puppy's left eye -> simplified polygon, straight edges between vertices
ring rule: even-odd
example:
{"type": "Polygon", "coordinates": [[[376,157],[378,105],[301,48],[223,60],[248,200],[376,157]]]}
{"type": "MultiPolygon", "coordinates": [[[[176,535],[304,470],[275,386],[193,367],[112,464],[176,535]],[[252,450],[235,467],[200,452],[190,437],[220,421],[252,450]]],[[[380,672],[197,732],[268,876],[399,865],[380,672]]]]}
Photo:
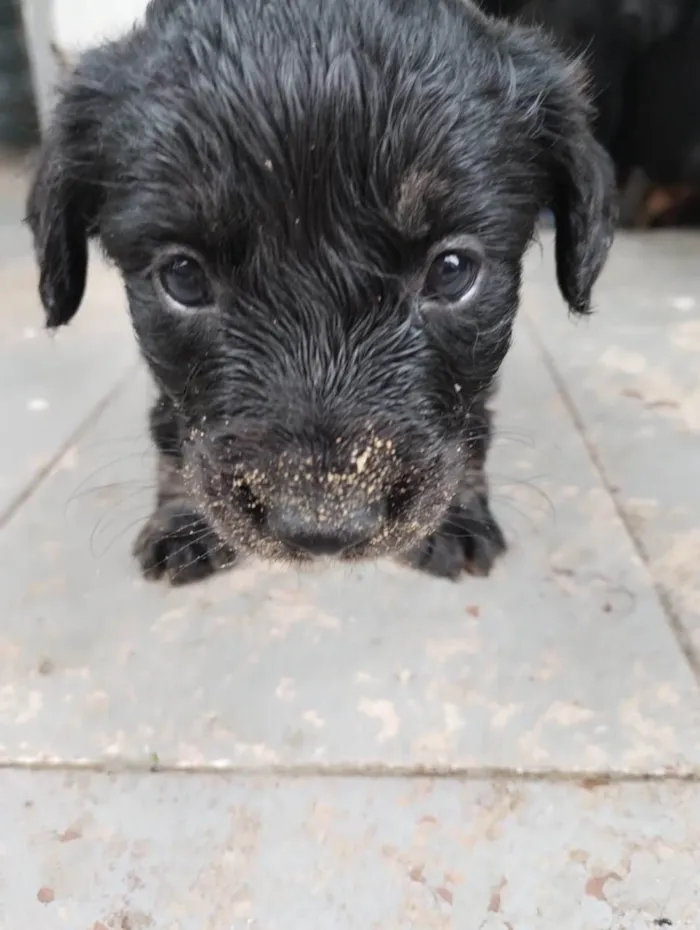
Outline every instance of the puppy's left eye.
{"type": "Polygon", "coordinates": [[[478,256],[463,250],[444,251],[435,258],[430,267],[426,276],[423,291],[426,297],[451,303],[455,303],[463,299],[473,291],[479,279],[479,274],[481,267],[481,262],[478,256]]]}
{"type": "Polygon", "coordinates": [[[167,261],[158,271],[158,282],[162,290],[171,303],[186,309],[195,309],[208,306],[213,303],[213,293],[207,274],[197,260],[187,255],[177,255],[167,261]]]}

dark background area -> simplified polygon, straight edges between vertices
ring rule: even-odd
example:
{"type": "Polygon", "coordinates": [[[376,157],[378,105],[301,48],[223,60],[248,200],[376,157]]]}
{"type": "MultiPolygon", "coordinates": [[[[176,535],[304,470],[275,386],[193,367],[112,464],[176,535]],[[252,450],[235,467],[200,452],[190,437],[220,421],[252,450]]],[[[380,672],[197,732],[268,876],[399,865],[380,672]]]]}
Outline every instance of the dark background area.
{"type": "Polygon", "coordinates": [[[635,227],[697,225],[700,220],[700,0],[480,0],[481,7],[488,13],[546,29],[569,54],[583,57],[588,72],[595,113],[597,136],[615,160],[621,196],[621,225],[635,227]]]}
{"type": "Polygon", "coordinates": [[[38,125],[29,62],[23,32],[20,6],[16,0],[0,0],[0,148],[12,150],[22,150],[33,146],[38,140],[38,125]]]}

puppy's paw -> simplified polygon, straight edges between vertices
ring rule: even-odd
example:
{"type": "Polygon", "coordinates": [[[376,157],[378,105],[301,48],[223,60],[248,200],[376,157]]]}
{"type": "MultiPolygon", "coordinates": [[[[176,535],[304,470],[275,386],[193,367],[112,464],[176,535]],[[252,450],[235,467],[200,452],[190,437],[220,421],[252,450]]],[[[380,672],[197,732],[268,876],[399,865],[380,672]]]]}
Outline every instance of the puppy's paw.
{"type": "Polygon", "coordinates": [[[452,504],[439,530],[427,538],[409,555],[409,562],[412,566],[435,576],[457,580],[463,572],[482,577],[488,576],[498,558],[506,551],[507,545],[505,537],[491,512],[486,495],[476,495],[468,505],[452,504]]]}
{"type": "Polygon", "coordinates": [[[188,508],[187,501],[171,502],[160,507],[153,513],[135,541],[133,551],[144,576],[149,579],[158,579],[164,577],[173,585],[182,585],[203,579],[217,571],[232,565],[235,560],[235,553],[226,546],[203,518],[188,508]]]}

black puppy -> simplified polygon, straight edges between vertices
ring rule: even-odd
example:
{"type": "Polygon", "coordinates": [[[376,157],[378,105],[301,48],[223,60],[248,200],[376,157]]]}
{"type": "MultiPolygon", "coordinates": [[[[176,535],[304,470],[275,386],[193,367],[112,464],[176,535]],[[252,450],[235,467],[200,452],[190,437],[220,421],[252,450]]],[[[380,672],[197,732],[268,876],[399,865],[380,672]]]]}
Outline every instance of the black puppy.
{"type": "Polygon", "coordinates": [[[464,570],[485,574],[506,544],[488,505],[484,464],[490,436],[489,397],[510,341],[521,281],[521,261],[543,206],[555,213],[559,288],[572,311],[584,314],[611,243],[615,216],[614,181],[608,158],[592,137],[578,70],[536,32],[496,22],[460,0],[152,0],[143,24],[126,37],[86,54],[62,93],[28,203],[41,271],[40,290],[50,328],[67,323],[77,311],[85,288],[88,237],[96,237],[123,274],[136,336],[161,393],[150,420],[160,460],[157,508],[135,546],[144,572],[182,582],[205,575],[243,552],[300,561],[327,554],[348,560],[394,554],[434,574],[456,577],[464,570]]]}

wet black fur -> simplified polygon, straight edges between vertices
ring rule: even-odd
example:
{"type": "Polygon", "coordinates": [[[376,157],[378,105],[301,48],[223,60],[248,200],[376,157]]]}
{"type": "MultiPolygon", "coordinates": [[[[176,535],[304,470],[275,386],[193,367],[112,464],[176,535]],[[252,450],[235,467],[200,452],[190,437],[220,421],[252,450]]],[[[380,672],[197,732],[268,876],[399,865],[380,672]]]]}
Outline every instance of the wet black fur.
{"type": "Polygon", "coordinates": [[[136,336],[162,396],[152,414],[152,434],[161,456],[157,509],[136,544],[144,572],[186,582],[232,560],[237,549],[275,558],[289,556],[276,531],[279,510],[291,507],[312,533],[323,522],[339,533],[358,514],[375,507],[378,532],[351,557],[395,554],[434,574],[456,577],[465,568],[485,575],[506,544],[489,508],[483,469],[491,428],[487,403],[509,343],[520,290],[521,261],[543,207],[555,212],[558,286],[572,311],[585,314],[611,242],[616,212],[610,161],[592,137],[579,72],[535,30],[498,24],[459,0],[152,0],[143,27],[84,56],[61,95],[29,200],[28,214],[41,270],[40,290],[50,328],[68,323],[78,309],[85,286],[88,238],[95,237],[123,274],[136,336]],[[427,306],[420,296],[420,277],[438,244],[466,234],[477,240],[486,260],[483,287],[475,303],[462,312],[427,306]],[[216,285],[217,309],[188,315],[166,308],[157,297],[152,271],[162,251],[175,245],[200,255],[216,285]]]}

